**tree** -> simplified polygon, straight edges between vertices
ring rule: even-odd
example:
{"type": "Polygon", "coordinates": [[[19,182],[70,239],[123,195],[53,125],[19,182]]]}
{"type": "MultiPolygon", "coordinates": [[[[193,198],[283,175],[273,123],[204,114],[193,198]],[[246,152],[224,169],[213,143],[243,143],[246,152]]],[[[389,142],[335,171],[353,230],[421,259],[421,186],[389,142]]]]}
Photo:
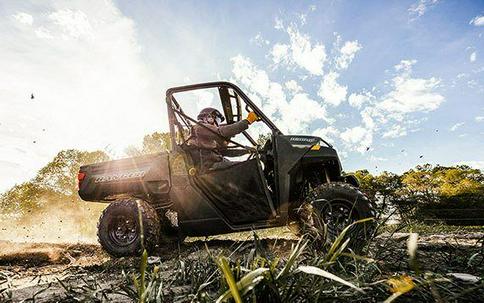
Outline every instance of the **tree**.
{"type": "Polygon", "coordinates": [[[467,166],[458,166],[456,167],[437,167],[434,173],[434,177],[439,181],[439,194],[444,198],[455,197],[465,195],[484,195],[484,189],[483,174],[477,169],[473,169],[467,166]]]}
{"type": "Polygon", "coordinates": [[[400,207],[405,206],[412,211],[414,218],[421,220],[440,220],[448,223],[457,224],[482,224],[484,209],[484,178],[481,171],[467,166],[444,167],[427,164],[410,170],[403,174],[401,191],[403,199],[399,203],[400,207]]]}
{"type": "Polygon", "coordinates": [[[34,182],[29,181],[16,185],[9,190],[4,193],[0,196],[0,208],[4,214],[9,213],[22,215],[21,214],[25,211],[39,208],[40,197],[46,193],[33,183],[34,182]]]}
{"type": "Polygon", "coordinates": [[[367,196],[370,200],[376,200],[376,196],[378,193],[378,187],[376,183],[375,177],[367,170],[359,170],[354,173],[354,174],[357,178],[360,184],[360,188],[367,196]]]}
{"type": "Polygon", "coordinates": [[[411,169],[402,175],[402,181],[403,185],[402,190],[402,194],[405,198],[409,200],[413,200],[418,203],[430,203],[438,201],[439,187],[439,182],[434,177],[433,168],[430,164],[426,164],[421,166],[419,164],[415,169],[411,169]]]}
{"type": "Polygon", "coordinates": [[[402,190],[407,199],[415,200],[416,202],[429,204],[433,203],[437,203],[460,196],[482,196],[484,193],[484,178],[482,172],[477,169],[473,169],[467,166],[446,167],[438,165],[434,167],[429,164],[427,164],[410,170],[403,174],[403,185],[402,190]]]}
{"type": "Polygon", "coordinates": [[[366,170],[360,170],[355,172],[355,175],[358,179],[360,183],[360,189],[367,195],[370,200],[377,202],[380,215],[388,211],[389,206],[399,199],[399,191],[402,185],[400,176],[386,171],[378,176],[374,176],[366,170]]]}
{"type": "Polygon", "coordinates": [[[163,152],[171,148],[171,138],[170,133],[165,133],[155,132],[151,134],[144,136],[142,145],[141,149],[137,148],[138,147],[132,145],[126,148],[125,152],[127,155],[132,157],[163,152]]]}
{"type": "Polygon", "coordinates": [[[48,201],[78,200],[76,185],[77,174],[81,165],[110,160],[109,157],[103,151],[88,152],[71,149],[59,152],[52,161],[42,168],[32,180],[15,186],[0,196],[0,207],[3,212],[15,212],[19,214],[23,214],[40,208],[48,201]]]}
{"type": "Polygon", "coordinates": [[[77,174],[81,165],[95,163],[109,160],[107,154],[101,151],[89,152],[71,149],[59,152],[54,158],[54,159],[41,169],[33,180],[32,182],[41,188],[68,195],[78,194],[75,187],[76,183],[77,174]]]}

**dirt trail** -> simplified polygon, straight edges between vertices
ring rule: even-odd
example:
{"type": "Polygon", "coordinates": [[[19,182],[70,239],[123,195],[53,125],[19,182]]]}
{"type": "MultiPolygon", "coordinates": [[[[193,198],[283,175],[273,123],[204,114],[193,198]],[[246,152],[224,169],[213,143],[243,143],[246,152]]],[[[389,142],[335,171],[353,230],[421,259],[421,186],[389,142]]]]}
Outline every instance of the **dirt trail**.
{"type": "MultiPolygon", "coordinates": [[[[19,302],[35,297],[35,302],[54,302],[65,296],[67,286],[73,294],[77,287],[82,287],[84,292],[92,286],[93,292],[97,289],[107,289],[113,285],[123,283],[124,279],[121,270],[131,269],[135,270],[139,260],[135,258],[112,259],[104,253],[99,245],[91,244],[13,243],[15,242],[0,241],[0,292],[5,295],[8,291],[13,298],[12,302],[19,302]],[[97,283],[97,287],[93,287],[93,283],[97,283]]],[[[419,238],[419,258],[424,267],[442,272],[468,272],[476,274],[484,270],[484,266],[472,268],[462,268],[467,257],[482,249],[479,241],[483,241],[484,233],[473,233],[475,234],[437,235],[423,236],[419,238]],[[454,261],[461,257],[463,263],[449,264],[448,260],[450,256],[454,261]]],[[[201,254],[206,254],[205,244],[213,251],[219,250],[232,251],[237,248],[243,252],[245,247],[250,247],[252,242],[221,238],[207,241],[199,239],[190,239],[184,243],[170,247],[164,247],[157,253],[158,257],[151,257],[150,262],[161,260],[163,265],[163,269],[168,276],[174,274],[177,260],[199,259],[201,254]]],[[[391,238],[385,235],[379,237],[376,245],[391,245],[395,248],[382,257],[389,259],[396,259],[391,264],[392,269],[406,270],[406,239],[409,234],[395,234],[391,238]]],[[[261,242],[270,247],[273,252],[282,257],[287,256],[295,239],[265,239],[261,242]]],[[[109,293],[109,299],[118,302],[131,302],[128,298],[120,295],[109,293]]]]}
{"type": "MultiPolygon", "coordinates": [[[[89,289],[91,283],[97,283],[96,289],[106,289],[124,282],[121,270],[136,270],[139,260],[138,258],[130,258],[112,259],[96,244],[22,243],[18,243],[7,241],[0,241],[0,295],[3,289],[8,289],[13,298],[12,302],[19,302],[30,300],[35,296],[35,302],[57,302],[64,296],[67,291],[63,284],[69,288],[73,285],[89,289]]],[[[252,238],[238,235],[237,239],[224,236],[206,238],[190,238],[179,245],[168,246],[160,248],[155,256],[149,258],[149,262],[162,262],[165,276],[173,275],[178,260],[197,260],[202,254],[206,255],[206,246],[212,251],[232,251],[236,249],[243,252],[252,245],[252,238]]],[[[295,240],[284,237],[276,239],[265,239],[260,242],[269,247],[280,256],[286,256],[295,240]]],[[[131,302],[127,297],[109,293],[109,298],[115,302],[131,302]]]]}
{"type": "Polygon", "coordinates": [[[103,254],[101,249],[98,245],[92,244],[67,244],[45,243],[18,243],[7,241],[0,241],[0,266],[11,265],[19,265],[31,267],[47,265],[52,264],[79,265],[84,262],[90,263],[94,260],[90,259],[97,259],[103,254]]]}

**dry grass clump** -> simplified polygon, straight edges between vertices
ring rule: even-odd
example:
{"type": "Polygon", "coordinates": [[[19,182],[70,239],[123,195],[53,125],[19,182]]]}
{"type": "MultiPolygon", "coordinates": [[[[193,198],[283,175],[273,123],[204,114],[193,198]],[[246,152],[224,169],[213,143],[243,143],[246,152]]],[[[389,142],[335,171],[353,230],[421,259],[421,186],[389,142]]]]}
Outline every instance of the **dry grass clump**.
{"type": "MultiPolygon", "coordinates": [[[[406,245],[406,252],[395,257],[400,259],[406,255],[406,265],[399,269],[387,270],[395,260],[387,252],[397,248],[398,243],[375,243],[374,239],[370,239],[358,254],[347,246],[351,238],[351,225],[333,241],[311,241],[306,236],[294,244],[287,258],[282,258],[277,255],[254,233],[251,245],[243,244],[230,251],[206,249],[205,254],[198,254],[198,259],[178,260],[175,274],[166,280],[161,273],[161,264],[150,266],[142,260],[141,277],[144,272],[150,272],[145,295],[141,296],[135,290],[128,294],[131,299],[140,302],[289,302],[345,302],[349,301],[362,302],[391,302],[399,297],[398,301],[421,302],[435,301],[442,302],[477,301],[484,296],[484,284],[481,270],[481,277],[469,274],[448,274],[445,270],[433,272],[420,265],[417,244],[419,234],[411,233],[405,237],[406,245]]],[[[467,258],[466,262],[475,263],[483,258],[481,250],[467,258]]],[[[320,235],[320,239],[325,239],[327,235],[320,235]]],[[[362,224],[365,219],[353,224],[362,224]]],[[[135,289],[139,288],[139,284],[135,283],[135,289]]]]}

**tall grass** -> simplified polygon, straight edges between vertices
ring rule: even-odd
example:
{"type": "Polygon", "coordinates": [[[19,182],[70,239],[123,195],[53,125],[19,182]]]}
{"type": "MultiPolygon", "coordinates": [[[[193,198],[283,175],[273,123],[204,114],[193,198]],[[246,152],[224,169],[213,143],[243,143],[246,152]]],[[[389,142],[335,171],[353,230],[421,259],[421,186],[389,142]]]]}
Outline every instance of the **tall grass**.
{"type": "MultiPolygon", "coordinates": [[[[322,302],[326,301],[389,302],[403,298],[410,301],[425,302],[430,301],[445,302],[442,298],[451,297],[456,301],[479,297],[484,291],[484,283],[480,282],[473,286],[471,292],[464,286],[444,275],[420,270],[418,263],[417,234],[411,234],[407,238],[408,267],[392,272],[385,271],[385,264],[382,258],[382,248],[369,241],[365,255],[356,254],[348,245],[352,236],[351,231],[353,226],[367,222],[371,219],[364,219],[347,226],[334,241],[323,241],[326,245],[311,243],[313,237],[303,237],[293,245],[286,259],[274,253],[254,233],[251,247],[239,250],[242,245],[231,251],[206,249],[206,254],[194,260],[179,260],[175,276],[169,279],[159,274],[149,276],[143,302],[173,302],[322,302]],[[179,287],[188,286],[183,294],[170,294],[168,289],[179,287]],[[169,281],[163,285],[162,280],[169,281]]],[[[160,271],[160,264],[152,268],[148,266],[147,271],[160,271]]],[[[133,292],[133,299],[139,300],[139,292],[133,292]]],[[[391,250],[395,247],[393,243],[389,243],[386,249],[391,250]]]]}
{"type": "MultiPolygon", "coordinates": [[[[139,258],[113,261],[112,266],[118,269],[111,274],[117,274],[121,265],[125,268],[122,273],[124,280],[108,287],[99,285],[95,279],[87,279],[80,284],[71,285],[66,281],[59,281],[66,290],[63,298],[71,301],[104,302],[111,300],[111,295],[122,295],[133,301],[141,303],[182,302],[321,302],[402,302],[477,302],[484,297],[484,272],[478,277],[471,276],[473,282],[457,280],[443,271],[430,271],[421,258],[426,256],[425,246],[417,245],[419,238],[417,232],[394,238],[388,236],[388,232],[392,233],[408,227],[404,226],[388,230],[384,239],[369,238],[364,250],[354,251],[350,244],[355,226],[368,223],[370,219],[363,219],[345,227],[335,239],[329,239],[323,227],[319,235],[305,235],[298,241],[277,240],[273,242],[261,240],[254,231],[251,239],[235,242],[228,248],[221,248],[219,244],[210,249],[211,242],[205,242],[205,249],[200,249],[194,244],[189,244],[186,250],[193,251],[187,255],[179,252],[175,259],[164,261],[149,259],[145,249],[139,258]],[[293,243],[289,251],[284,245],[288,243],[293,243]],[[138,266],[131,266],[134,261],[138,266]]],[[[458,247],[446,257],[446,263],[458,263],[461,269],[484,268],[484,240],[482,249],[466,256],[457,255],[458,247]]],[[[9,292],[0,290],[0,298],[8,298],[9,292]]],[[[8,277],[0,276],[0,282],[8,283],[8,277]]],[[[442,252],[432,252],[435,257],[442,252]]]]}
{"type": "MultiPolygon", "coordinates": [[[[359,285],[360,281],[348,272],[343,272],[342,276],[334,273],[343,269],[348,270],[347,266],[338,259],[346,257],[356,263],[363,259],[350,251],[343,256],[350,239],[347,235],[348,231],[355,225],[369,221],[369,218],[355,222],[344,229],[325,251],[316,251],[307,249],[310,241],[303,237],[294,244],[287,259],[284,260],[276,256],[272,256],[254,232],[253,248],[249,254],[243,254],[241,259],[233,259],[222,253],[215,256],[207,249],[209,258],[205,260],[216,264],[216,271],[207,276],[205,281],[198,280],[199,285],[196,294],[191,295],[193,301],[238,302],[253,302],[257,301],[270,302],[300,302],[313,299],[320,299],[328,297],[333,293],[344,297],[366,293],[359,285]]],[[[153,288],[149,286],[142,291],[142,284],[135,281],[135,287],[138,291],[132,293],[139,302],[156,302],[156,295],[153,295],[153,288]]],[[[141,259],[140,277],[143,277],[146,270],[145,255],[141,259]]],[[[149,285],[156,284],[157,277],[152,275],[149,285]]],[[[182,262],[183,270],[187,270],[186,264],[182,262]]],[[[368,263],[369,258],[364,261],[368,263]]]]}

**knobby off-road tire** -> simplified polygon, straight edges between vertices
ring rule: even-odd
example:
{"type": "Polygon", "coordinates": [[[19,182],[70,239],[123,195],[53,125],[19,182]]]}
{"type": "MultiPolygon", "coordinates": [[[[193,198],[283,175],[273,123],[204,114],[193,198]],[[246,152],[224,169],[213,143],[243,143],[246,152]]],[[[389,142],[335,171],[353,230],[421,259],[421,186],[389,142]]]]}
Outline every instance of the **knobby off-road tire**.
{"type": "MultiPolygon", "coordinates": [[[[358,220],[362,219],[375,217],[375,212],[372,204],[366,196],[355,187],[349,184],[341,182],[334,182],[325,184],[319,185],[308,194],[305,201],[302,206],[298,211],[300,223],[300,233],[306,233],[317,242],[326,241],[332,242],[338,237],[345,227],[358,220]]],[[[349,247],[355,250],[362,248],[366,242],[372,235],[376,225],[375,221],[355,224],[347,233],[345,238],[350,238],[349,247]]]]}
{"type": "Polygon", "coordinates": [[[117,201],[110,204],[101,214],[98,224],[98,239],[104,250],[114,257],[137,256],[142,255],[143,247],[150,253],[154,251],[159,242],[160,236],[160,220],[154,208],[144,201],[131,199],[117,201]],[[141,228],[139,220],[138,205],[141,212],[144,241],[144,247],[141,242],[141,228]]]}

